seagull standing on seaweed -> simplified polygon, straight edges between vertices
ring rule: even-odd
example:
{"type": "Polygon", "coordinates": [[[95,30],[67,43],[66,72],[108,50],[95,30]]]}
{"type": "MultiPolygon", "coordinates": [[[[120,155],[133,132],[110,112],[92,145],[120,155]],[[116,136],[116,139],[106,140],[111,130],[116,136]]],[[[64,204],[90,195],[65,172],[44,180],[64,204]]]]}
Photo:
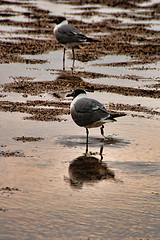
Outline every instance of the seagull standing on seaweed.
{"type": "Polygon", "coordinates": [[[74,68],[75,55],[74,48],[79,46],[82,43],[100,42],[99,40],[93,39],[86,36],[82,33],[76,28],[68,24],[68,22],[66,18],[64,17],[58,17],[52,22],[56,24],[54,31],[55,36],[58,42],[64,46],[63,63],[63,70],[65,70],[65,52],[66,48],[72,48],[73,60],[73,66],[74,68]]]}

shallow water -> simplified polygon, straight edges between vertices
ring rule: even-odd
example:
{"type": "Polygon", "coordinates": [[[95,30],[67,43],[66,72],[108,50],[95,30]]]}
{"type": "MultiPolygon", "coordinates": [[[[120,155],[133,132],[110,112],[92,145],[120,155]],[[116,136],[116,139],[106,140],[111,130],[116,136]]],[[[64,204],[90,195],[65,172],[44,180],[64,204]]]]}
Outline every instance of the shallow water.
{"type": "MultiPolygon", "coordinates": [[[[103,162],[108,169],[114,172],[115,177],[90,180],[84,180],[81,175],[76,176],[71,168],[71,164],[76,162],[77,158],[85,155],[86,149],[85,129],[76,126],[69,115],[61,116],[63,121],[59,122],[53,121],[52,122],[24,120],[27,114],[11,112],[0,112],[0,167],[0,239],[5,240],[34,239],[38,240],[45,239],[116,239],[150,239],[159,240],[160,214],[159,210],[160,196],[160,185],[159,181],[160,167],[159,115],[152,116],[146,113],[136,113],[140,117],[133,117],[131,111],[126,111],[127,116],[118,119],[116,123],[105,124],[105,131],[106,141],[102,139],[99,129],[91,129],[89,137],[89,152],[86,158],[90,156],[95,157],[99,163],[103,162]],[[45,138],[44,140],[33,142],[24,142],[13,139],[22,136],[45,138]],[[4,152],[17,153],[10,156],[3,155],[4,152]],[[13,188],[9,191],[6,187],[13,188]]],[[[98,60],[85,63],[76,61],[75,66],[76,70],[88,71],[108,74],[112,76],[119,76],[120,79],[114,78],[83,79],[89,82],[112,84],[119,86],[142,87],[149,82],[154,83],[159,81],[159,66],[156,62],[148,66],[148,71],[133,69],[129,67],[103,67],[103,63],[130,61],[131,59],[123,55],[117,57],[113,55],[104,57],[98,60]],[[138,81],[126,79],[120,77],[131,74],[142,78],[138,81]]],[[[62,49],[45,54],[30,57],[36,59],[47,59],[48,63],[31,65],[16,63],[0,65],[0,83],[12,82],[15,77],[31,77],[34,81],[55,80],[62,68],[62,49]]],[[[121,103],[135,105],[139,104],[159,111],[159,99],[127,96],[102,92],[88,93],[88,96],[96,99],[105,104],[110,103],[121,103]]],[[[5,93],[3,100],[24,102],[26,99],[19,93],[5,93]]],[[[28,95],[27,100],[50,100],[54,99],[49,93],[35,96],[28,95]]],[[[67,11],[69,15],[72,8],[67,5],[64,9],[58,5],[58,15],[67,11]]],[[[39,7],[51,7],[53,2],[39,1],[39,7]]],[[[66,69],[70,69],[73,61],[67,57],[66,69]]],[[[55,2],[51,11],[55,10],[55,2]]]]}
{"type": "Polygon", "coordinates": [[[83,131],[73,124],[69,116],[67,122],[50,122],[50,123],[26,121],[22,120],[23,114],[13,113],[1,113],[1,139],[4,146],[0,149],[12,151],[17,150],[24,153],[25,157],[1,157],[1,186],[16,186],[21,191],[15,192],[12,194],[1,191],[1,207],[5,208],[9,211],[0,214],[3,219],[1,226],[1,239],[12,239],[10,235],[14,235],[14,239],[19,239],[19,236],[23,236],[23,239],[86,239],[90,237],[94,239],[127,239],[129,235],[132,239],[141,238],[158,239],[159,231],[159,182],[160,166],[159,159],[160,155],[159,148],[159,137],[157,133],[158,125],[155,120],[136,119],[128,117],[119,120],[118,123],[106,125],[105,132],[114,141],[110,143],[100,141],[99,130],[90,130],[89,149],[100,161],[99,151],[102,144],[103,148],[103,161],[115,174],[115,179],[81,182],[76,186],[69,181],[69,176],[68,169],[71,162],[78,157],[83,155],[85,151],[85,131],[83,131]],[[44,138],[42,142],[30,143],[16,142],[12,137],[23,136],[39,136],[44,138]],[[152,125],[152,133],[150,130],[150,125],[152,125]]]}

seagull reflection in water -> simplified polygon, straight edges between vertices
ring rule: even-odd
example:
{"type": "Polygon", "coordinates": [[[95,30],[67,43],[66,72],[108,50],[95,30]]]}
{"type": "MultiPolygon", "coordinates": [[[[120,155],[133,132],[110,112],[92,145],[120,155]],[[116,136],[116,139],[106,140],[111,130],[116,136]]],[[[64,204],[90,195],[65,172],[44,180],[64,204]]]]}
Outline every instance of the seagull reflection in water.
{"type": "Polygon", "coordinates": [[[103,157],[102,154],[103,150],[103,146],[101,146],[99,156],[100,154],[100,159],[94,156],[98,153],[88,153],[88,147],[86,144],[86,153],[83,155],[76,158],[70,163],[68,171],[69,171],[69,179],[67,179],[70,184],[70,186],[76,189],[80,189],[83,187],[84,183],[93,183],[104,180],[105,179],[115,179],[115,177],[114,172],[110,169],[108,167],[106,163],[102,162],[103,157]]]}

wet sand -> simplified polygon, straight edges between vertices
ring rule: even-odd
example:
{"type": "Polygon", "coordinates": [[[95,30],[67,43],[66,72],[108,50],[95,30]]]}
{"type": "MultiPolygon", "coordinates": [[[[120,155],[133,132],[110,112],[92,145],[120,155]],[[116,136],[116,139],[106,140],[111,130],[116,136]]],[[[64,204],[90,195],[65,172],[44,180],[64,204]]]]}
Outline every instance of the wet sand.
{"type": "Polygon", "coordinates": [[[61,3],[53,1],[2,1],[0,3],[0,77],[0,112],[1,116],[0,127],[1,136],[0,151],[1,177],[0,188],[1,236],[2,240],[16,239],[80,239],[159,239],[159,184],[160,156],[159,125],[160,116],[159,105],[160,93],[159,89],[160,33],[160,4],[140,1],[106,1],[88,1],[61,1],[61,3]],[[85,129],[79,127],[74,124],[70,116],[70,100],[65,97],[67,93],[77,88],[84,88],[88,93],[89,97],[95,98],[103,103],[110,112],[123,112],[128,115],[120,119],[114,124],[106,124],[105,129],[106,141],[101,138],[99,129],[90,129],[88,155],[85,154],[86,148],[85,129]],[[91,37],[100,39],[101,42],[80,46],[76,51],[76,58],[74,70],[71,51],[67,50],[65,70],[63,70],[62,58],[63,50],[62,46],[58,44],[53,34],[53,19],[59,15],[64,15],[69,19],[69,23],[75,25],[84,33],[91,37]]]}

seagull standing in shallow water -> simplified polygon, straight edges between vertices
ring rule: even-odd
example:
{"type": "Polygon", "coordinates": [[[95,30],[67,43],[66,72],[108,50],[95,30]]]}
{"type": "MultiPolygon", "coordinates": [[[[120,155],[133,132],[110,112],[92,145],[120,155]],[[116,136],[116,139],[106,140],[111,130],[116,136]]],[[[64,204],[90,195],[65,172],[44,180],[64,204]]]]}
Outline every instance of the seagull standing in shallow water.
{"type": "Polygon", "coordinates": [[[82,33],[76,28],[69,25],[67,19],[64,17],[58,17],[52,22],[55,23],[56,23],[56,25],[54,29],[54,32],[55,36],[59,43],[60,43],[64,46],[63,63],[63,70],[65,67],[64,68],[65,60],[65,49],[68,48],[72,48],[73,60],[73,64],[74,66],[75,57],[74,48],[79,46],[81,43],[94,42],[99,42],[101,41],[90,38],[86,36],[82,33]]]}
{"type": "Polygon", "coordinates": [[[73,97],[73,101],[71,102],[70,109],[72,118],[77,125],[81,127],[85,127],[86,129],[87,139],[86,143],[88,144],[88,137],[89,133],[88,128],[91,128],[100,127],[102,136],[105,138],[104,135],[104,126],[103,124],[116,121],[115,118],[127,115],[123,113],[119,114],[120,113],[114,114],[108,113],[106,109],[103,104],[94,99],[88,98],[85,91],[81,89],[76,89],[76,90],[71,93],[72,94],[67,94],[66,97],[73,97]]]}

